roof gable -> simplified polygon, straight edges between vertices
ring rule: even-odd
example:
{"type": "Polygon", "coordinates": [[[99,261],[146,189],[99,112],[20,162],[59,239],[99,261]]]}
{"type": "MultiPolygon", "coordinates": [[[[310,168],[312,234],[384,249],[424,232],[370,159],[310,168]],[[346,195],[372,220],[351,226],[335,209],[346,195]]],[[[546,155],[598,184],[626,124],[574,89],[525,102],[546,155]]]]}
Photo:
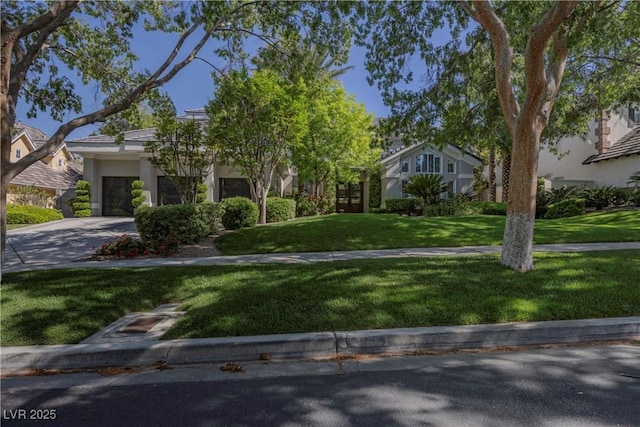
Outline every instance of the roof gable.
{"type": "Polygon", "coordinates": [[[433,145],[426,142],[419,143],[413,144],[407,147],[398,149],[390,153],[386,153],[386,158],[383,153],[382,165],[388,165],[398,160],[400,157],[411,156],[423,150],[427,149],[436,153],[445,154],[475,166],[481,165],[482,161],[474,155],[470,154],[451,144],[447,144],[443,149],[439,149],[433,145]]]}
{"type": "Polygon", "coordinates": [[[583,164],[589,164],[612,159],[634,155],[640,155],[640,126],[633,129],[612,146],[605,152],[601,154],[591,156],[583,161],[583,164]]]}

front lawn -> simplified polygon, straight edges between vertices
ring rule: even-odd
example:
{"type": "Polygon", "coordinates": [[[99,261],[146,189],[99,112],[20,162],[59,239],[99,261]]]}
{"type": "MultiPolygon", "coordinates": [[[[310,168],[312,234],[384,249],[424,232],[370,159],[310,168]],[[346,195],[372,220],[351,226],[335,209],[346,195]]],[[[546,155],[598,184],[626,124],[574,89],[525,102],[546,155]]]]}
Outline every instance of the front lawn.
{"type": "MultiPolygon", "coordinates": [[[[453,217],[405,217],[393,214],[335,214],[325,216],[301,218],[282,223],[270,224],[225,234],[216,240],[216,246],[226,255],[236,255],[258,253],[281,253],[429,247],[447,247],[497,245],[502,244],[505,217],[484,215],[453,217]]],[[[536,221],[534,244],[562,243],[615,242],[640,241],[640,210],[601,212],[569,218],[536,221]]]]}
{"type": "Polygon", "coordinates": [[[81,269],[4,274],[1,298],[0,331],[3,346],[76,343],[129,312],[150,310],[162,303],[179,302],[186,315],[166,334],[165,338],[187,338],[323,331],[550,320],[629,316],[640,316],[640,250],[564,254],[550,253],[535,255],[536,270],[524,274],[502,267],[495,256],[358,260],[315,264],[286,264],[114,269],[81,269]]]}

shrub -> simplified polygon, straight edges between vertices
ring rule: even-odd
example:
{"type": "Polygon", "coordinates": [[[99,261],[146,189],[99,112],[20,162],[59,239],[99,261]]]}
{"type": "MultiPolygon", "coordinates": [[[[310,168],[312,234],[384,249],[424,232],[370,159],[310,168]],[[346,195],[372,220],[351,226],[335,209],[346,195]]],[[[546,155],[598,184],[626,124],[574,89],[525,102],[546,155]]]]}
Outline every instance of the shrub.
{"type": "Polygon", "coordinates": [[[209,187],[205,183],[201,183],[197,185],[196,203],[199,203],[198,204],[206,202],[207,196],[207,192],[209,187]]]}
{"type": "Polygon", "coordinates": [[[131,192],[132,200],[132,204],[135,210],[144,204],[146,200],[146,196],[143,194],[143,190],[144,182],[140,180],[133,181],[131,186],[132,188],[131,192]]]}
{"type": "Polygon", "coordinates": [[[207,224],[209,229],[208,234],[215,234],[223,228],[222,223],[222,217],[224,210],[222,203],[206,202],[202,202],[204,203],[196,204],[197,208],[206,224],[207,224]]]}
{"type": "Polygon", "coordinates": [[[640,207],[640,186],[637,186],[630,191],[629,203],[636,206],[640,207]]]}
{"type": "Polygon", "coordinates": [[[420,200],[413,198],[390,198],[385,201],[386,211],[390,213],[396,213],[401,215],[405,214],[408,215],[416,213],[419,210],[420,200]]]}
{"type": "Polygon", "coordinates": [[[317,196],[306,193],[298,193],[295,198],[296,204],[296,217],[314,216],[318,214],[318,207],[316,203],[317,196]]]}
{"type": "Polygon", "coordinates": [[[481,201],[473,201],[466,204],[477,213],[487,215],[506,215],[507,211],[507,207],[506,203],[495,202],[481,201]]]}
{"type": "Polygon", "coordinates": [[[550,204],[544,217],[546,219],[564,218],[568,217],[577,216],[585,213],[585,200],[580,198],[572,198],[559,201],[555,203],[550,204]]]}
{"type": "Polygon", "coordinates": [[[448,198],[442,200],[438,203],[433,205],[426,206],[423,211],[424,216],[460,216],[477,214],[480,210],[469,203],[472,196],[471,194],[456,194],[448,198]]]}
{"type": "Polygon", "coordinates": [[[252,227],[256,225],[259,217],[259,210],[257,205],[249,199],[244,197],[232,197],[221,200],[224,207],[224,211],[222,215],[222,223],[225,228],[230,230],[234,230],[242,228],[252,227]]]}
{"type": "Polygon", "coordinates": [[[90,185],[88,181],[83,180],[79,180],[76,184],[76,197],[72,207],[74,212],[74,217],[87,217],[91,216],[90,201],[90,185]]]}
{"type": "Polygon", "coordinates": [[[611,186],[605,186],[598,188],[588,188],[584,190],[582,196],[585,200],[585,205],[588,207],[595,207],[597,211],[607,207],[613,204],[617,193],[617,189],[611,186]]]}
{"type": "Polygon", "coordinates": [[[191,244],[199,241],[209,234],[211,227],[209,219],[205,218],[204,210],[199,208],[194,204],[184,204],[180,205],[169,205],[153,207],[144,206],[138,209],[134,213],[134,219],[139,233],[144,243],[160,242],[174,239],[181,243],[191,244]]]}
{"type": "Polygon", "coordinates": [[[436,204],[441,198],[442,193],[447,192],[447,187],[442,180],[442,176],[438,175],[430,175],[415,175],[410,178],[403,191],[416,197],[422,201],[424,207],[436,204]]]}
{"type": "Polygon", "coordinates": [[[631,189],[625,188],[616,188],[614,194],[612,198],[612,205],[617,207],[620,206],[625,206],[630,203],[631,195],[631,189]]]}
{"type": "Polygon", "coordinates": [[[274,197],[272,198],[267,198],[266,215],[268,224],[270,223],[286,221],[295,217],[296,213],[296,204],[294,200],[282,198],[274,197]]]}
{"type": "Polygon", "coordinates": [[[7,224],[38,224],[63,219],[63,216],[61,212],[57,210],[32,206],[16,205],[7,205],[7,224]]]}
{"type": "Polygon", "coordinates": [[[146,243],[137,238],[125,234],[118,237],[111,241],[105,242],[95,252],[95,256],[109,256],[121,258],[133,258],[141,256],[148,256],[152,255],[165,256],[171,256],[179,248],[179,241],[176,239],[170,239],[146,243]]]}

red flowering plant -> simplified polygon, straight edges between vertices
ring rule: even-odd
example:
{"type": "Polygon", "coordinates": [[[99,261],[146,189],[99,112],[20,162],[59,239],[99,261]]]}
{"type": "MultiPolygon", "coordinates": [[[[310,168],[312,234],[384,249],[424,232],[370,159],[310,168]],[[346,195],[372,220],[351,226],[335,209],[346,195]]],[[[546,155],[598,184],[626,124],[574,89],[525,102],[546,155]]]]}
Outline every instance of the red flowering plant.
{"type": "Polygon", "coordinates": [[[174,237],[152,242],[146,244],[138,238],[124,234],[110,241],[104,243],[95,251],[95,256],[104,256],[120,258],[135,258],[141,256],[164,256],[162,257],[172,256],[177,250],[181,242],[174,237]]]}
{"type": "Polygon", "coordinates": [[[96,250],[95,255],[98,256],[111,256],[121,258],[133,258],[145,253],[145,246],[140,239],[124,234],[111,241],[105,242],[96,250]]]}

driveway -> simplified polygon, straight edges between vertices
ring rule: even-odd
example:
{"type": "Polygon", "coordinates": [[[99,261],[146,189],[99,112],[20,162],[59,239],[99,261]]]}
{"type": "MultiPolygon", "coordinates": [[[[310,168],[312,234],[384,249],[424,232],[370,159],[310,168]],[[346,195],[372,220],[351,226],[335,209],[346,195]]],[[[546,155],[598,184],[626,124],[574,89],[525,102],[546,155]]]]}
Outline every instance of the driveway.
{"type": "Polygon", "coordinates": [[[2,268],[2,272],[24,271],[27,266],[39,267],[88,259],[102,243],[123,234],[138,235],[133,219],[129,217],[91,217],[89,218],[71,218],[17,229],[8,231],[5,258],[2,268]]]}

